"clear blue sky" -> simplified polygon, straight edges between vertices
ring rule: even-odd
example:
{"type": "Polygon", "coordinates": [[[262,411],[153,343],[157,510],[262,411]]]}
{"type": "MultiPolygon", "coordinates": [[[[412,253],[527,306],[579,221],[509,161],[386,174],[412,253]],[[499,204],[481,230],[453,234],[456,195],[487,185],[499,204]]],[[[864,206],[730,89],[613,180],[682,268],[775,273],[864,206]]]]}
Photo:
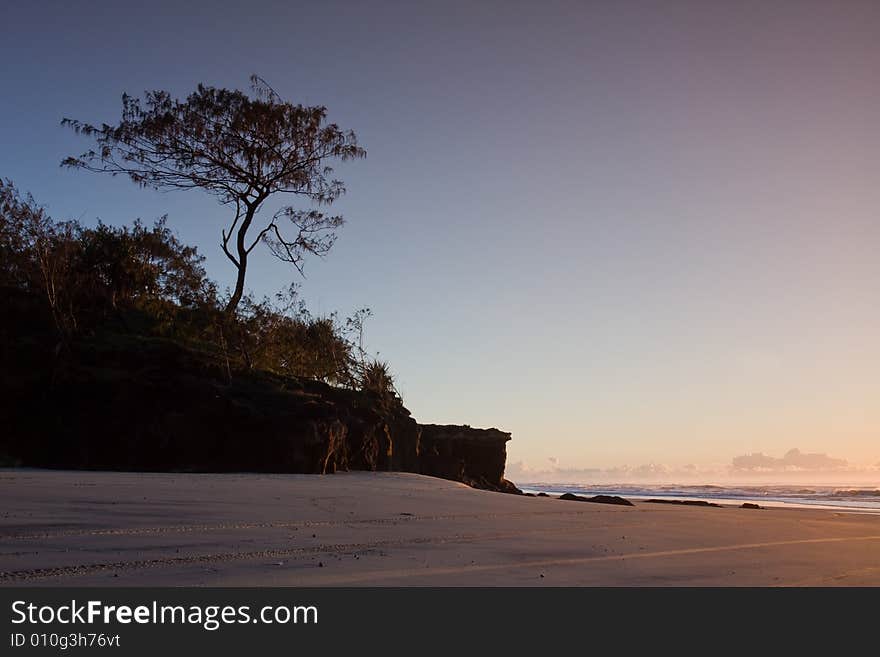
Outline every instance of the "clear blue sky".
{"type": "MultiPolygon", "coordinates": [[[[198,83],[246,88],[250,73],[261,74],[285,99],[328,106],[331,119],[356,131],[369,157],[338,169],[350,191],[337,205],[349,221],[328,259],[307,262],[303,293],[315,313],[373,307],[368,344],[394,365],[406,403],[419,420],[499,427],[514,432],[510,458],[541,468],[551,456],[573,467],[609,467],[650,462],[712,464],[755,450],[778,456],[792,446],[866,464],[880,462],[880,219],[880,4],[873,2],[414,2],[8,3],[0,27],[0,173],[32,193],[57,217],[118,223],[165,214],[184,240],[199,245],[214,279],[230,284],[233,272],[217,246],[226,211],[200,192],[164,194],[138,189],[127,180],[59,169],[60,158],[86,150],[87,142],[58,126],[62,117],[114,122],[122,93],[162,88],[184,96],[198,83]]],[[[267,255],[254,263],[249,285],[260,295],[284,288],[294,275],[267,255]]]]}

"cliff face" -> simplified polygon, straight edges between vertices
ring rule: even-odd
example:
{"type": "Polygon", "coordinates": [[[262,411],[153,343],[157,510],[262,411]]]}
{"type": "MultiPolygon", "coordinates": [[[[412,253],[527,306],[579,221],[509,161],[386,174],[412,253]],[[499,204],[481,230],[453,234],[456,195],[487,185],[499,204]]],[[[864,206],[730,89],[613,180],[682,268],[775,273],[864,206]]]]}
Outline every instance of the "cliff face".
{"type": "Polygon", "coordinates": [[[495,429],[476,429],[466,426],[429,424],[420,426],[420,471],[425,474],[464,482],[474,487],[511,492],[519,492],[514,485],[503,478],[506,461],[506,444],[512,434],[495,429]]]}
{"type": "Polygon", "coordinates": [[[77,347],[61,365],[43,350],[6,352],[0,387],[0,421],[6,429],[0,437],[0,462],[24,466],[130,470],[239,471],[306,473],[330,473],[342,470],[388,470],[414,472],[456,480],[481,488],[517,492],[514,486],[503,479],[508,434],[494,429],[417,424],[404,406],[367,393],[334,388],[319,382],[255,372],[238,373],[229,382],[221,367],[196,353],[168,341],[120,338],[77,347]]]}

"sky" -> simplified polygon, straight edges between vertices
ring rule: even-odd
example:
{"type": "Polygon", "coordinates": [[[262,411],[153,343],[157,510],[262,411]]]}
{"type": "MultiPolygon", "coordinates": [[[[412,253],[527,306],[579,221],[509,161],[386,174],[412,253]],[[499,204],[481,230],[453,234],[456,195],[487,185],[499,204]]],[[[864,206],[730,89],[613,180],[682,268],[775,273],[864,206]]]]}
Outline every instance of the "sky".
{"type": "MultiPolygon", "coordinates": [[[[754,453],[782,460],[792,447],[858,469],[880,465],[880,83],[880,2],[672,2],[456,2],[446,2],[8,3],[0,27],[0,173],[47,205],[53,217],[116,224],[168,214],[170,226],[205,255],[210,276],[229,286],[235,273],[218,248],[227,210],[199,191],[164,193],[139,189],[126,180],[58,168],[61,158],[87,150],[89,142],[58,125],[64,116],[98,123],[118,121],[121,94],[161,88],[183,97],[199,83],[244,89],[255,72],[291,102],[326,105],[331,120],[356,132],[368,158],[337,167],[349,191],[335,206],[348,220],[328,258],[308,261],[301,291],[314,314],[371,307],[367,345],[392,364],[405,403],[419,421],[494,426],[513,433],[508,460],[524,470],[659,467],[714,472],[754,453]]],[[[287,286],[296,274],[264,252],[249,270],[249,289],[262,296],[287,286]]]]}

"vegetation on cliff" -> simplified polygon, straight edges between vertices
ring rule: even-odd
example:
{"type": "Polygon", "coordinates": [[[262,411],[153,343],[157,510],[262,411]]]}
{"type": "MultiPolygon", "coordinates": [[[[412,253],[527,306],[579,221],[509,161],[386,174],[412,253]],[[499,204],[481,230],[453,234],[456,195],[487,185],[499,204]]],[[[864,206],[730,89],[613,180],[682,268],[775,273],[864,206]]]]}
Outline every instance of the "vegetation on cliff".
{"type": "Polygon", "coordinates": [[[37,341],[62,364],[75,344],[120,335],[167,339],[199,352],[222,367],[228,380],[243,370],[258,370],[322,381],[351,389],[369,389],[394,398],[393,382],[386,364],[370,359],[363,348],[362,331],[370,310],[364,308],[342,322],[337,316],[313,317],[297,297],[295,286],[273,300],[245,297],[240,310],[231,316],[224,310],[228,302],[218,291],[218,286],[207,277],[197,248],[180,243],[162,218],[149,228],[137,220],[131,226],[113,227],[102,224],[90,229],[74,221],[55,221],[29,196],[22,195],[9,180],[0,182],[0,287],[16,312],[6,315],[1,328],[6,346],[18,339],[37,341]]]}

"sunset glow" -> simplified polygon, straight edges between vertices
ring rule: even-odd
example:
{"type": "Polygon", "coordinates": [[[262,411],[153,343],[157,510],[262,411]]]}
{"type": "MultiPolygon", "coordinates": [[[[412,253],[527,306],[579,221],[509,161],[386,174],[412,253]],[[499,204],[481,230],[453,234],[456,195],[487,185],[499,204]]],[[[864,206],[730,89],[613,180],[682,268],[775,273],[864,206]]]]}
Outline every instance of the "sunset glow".
{"type": "MultiPolygon", "coordinates": [[[[264,10],[231,6],[205,17],[180,7],[175,22],[162,21],[153,7],[106,3],[100,11],[62,3],[49,12],[21,2],[8,9],[0,31],[3,53],[28,52],[3,73],[9,92],[0,99],[0,172],[37,196],[56,217],[117,223],[169,214],[168,225],[206,254],[209,274],[228,286],[234,273],[218,247],[213,201],[196,193],[147,193],[118,178],[88,180],[57,166],[63,155],[83,150],[82,139],[57,127],[64,115],[114,120],[121,95],[160,87],[184,94],[199,81],[236,88],[257,70],[282,96],[326,105],[339,125],[354,127],[369,153],[367,163],[341,166],[349,193],[337,204],[348,222],[328,258],[309,262],[301,294],[317,314],[369,305],[375,314],[365,329],[370,345],[392,364],[406,406],[422,421],[494,426],[513,433],[508,462],[526,471],[638,469],[649,464],[729,479],[734,458],[758,452],[779,460],[792,448],[848,462],[839,476],[871,480],[880,462],[880,219],[880,85],[880,4],[873,2],[702,2],[592,3],[348,3],[343,11],[332,2],[264,10]],[[328,50],[320,26],[333,24],[335,44],[328,50]]],[[[290,277],[280,262],[255,262],[250,283],[256,295],[273,295],[290,277]]]]}

